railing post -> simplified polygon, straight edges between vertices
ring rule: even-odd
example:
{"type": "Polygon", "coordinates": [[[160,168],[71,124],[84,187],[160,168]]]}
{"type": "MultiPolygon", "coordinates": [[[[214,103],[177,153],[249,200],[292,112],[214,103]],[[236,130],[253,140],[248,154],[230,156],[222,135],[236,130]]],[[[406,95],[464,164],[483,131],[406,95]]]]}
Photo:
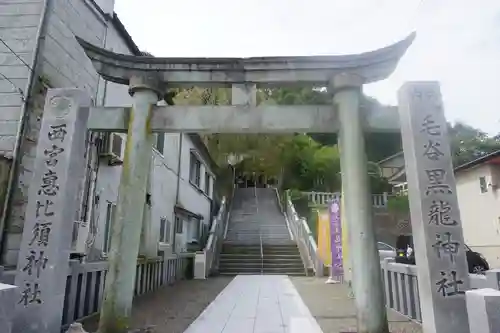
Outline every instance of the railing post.
{"type": "Polygon", "coordinates": [[[2,328],[2,332],[7,333],[11,333],[13,324],[12,321],[15,315],[15,311],[16,301],[19,291],[17,287],[13,285],[9,285],[0,283],[0,304],[2,304],[2,314],[0,317],[0,327],[2,328]]]}
{"type": "Polygon", "coordinates": [[[500,269],[493,269],[485,272],[487,283],[487,288],[491,288],[496,290],[500,290],[500,269]]]}
{"type": "Polygon", "coordinates": [[[389,193],[385,192],[383,194],[383,200],[382,207],[387,207],[388,203],[388,194],[389,193]]]}
{"type": "Polygon", "coordinates": [[[466,303],[469,322],[470,333],[496,333],[500,332],[500,321],[498,315],[498,310],[500,307],[500,291],[488,288],[486,289],[470,290],[466,291],[466,303]]]}
{"type": "Polygon", "coordinates": [[[197,279],[206,279],[207,277],[207,270],[208,266],[207,259],[207,254],[205,250],[201,251],[197,251],[195,254],[194,261],[194,278],[197,279]]]}
{"type": "Polygon", "coordinates": [[[259,231],[260,245],[261,261],[261,275],[263,275],[264,267],[263,268],[264,263],[263,258],[263,251],[262,236],[260,232],[259,231]]]}

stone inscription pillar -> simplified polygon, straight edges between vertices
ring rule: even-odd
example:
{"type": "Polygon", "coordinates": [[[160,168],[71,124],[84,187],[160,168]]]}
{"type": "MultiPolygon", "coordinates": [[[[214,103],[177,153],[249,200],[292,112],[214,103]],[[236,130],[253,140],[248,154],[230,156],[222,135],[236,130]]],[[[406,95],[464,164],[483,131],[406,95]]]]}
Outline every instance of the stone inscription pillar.
{"type": "Polygon", "coordinates": [[[130,93],[133,97],[133,104],[130,112],[127,139],[119,189],[116,215],[112,225],[111,248],[109,256],[109,268],[106,279],[104,297],[99,325],[99,333],[119,333],[127,331],[133,298],[137,260],[140,242],[144,209],[146,197],[147,180],[150,168],[152,149],[150,137],[151,131],[150,125],[153,109],[161,95],[157,81],[151,78],[133,77],[130,81],[130,93]]]}
{"type": "Polygon", "coordinates": [[[363,128],[363,121],[360,108],[361,87],[364,81],[361,77],[347,73],[334,76],[333,83],[334,95],[333,100],[334,106],[338,113],[340,125],[339,137],[341,146],[341,168],[344,204],[348,224],[348,230],[350,242],[349,247],[355,301],[357,312],[357,324],[359,333],[388,333],[388,327],[387,316],[385,306],[379,256],[372,221],[372,205],[367,166],[363,128]]]}
{"type": "Polygon", "coordinates": [[[438,82],[412,82],[404,84],[398,95],[402,137],[409,194],[411,218],[418,276],[419,292],[421,303],[423,326],[423,331],[427,333],[464,333],[469,332],[468,316],[466,310],[465,292],[469,287],[469,277],[453,169],[446,123],[439,86],[438,82]]]}
{"type": "Polygon", "coordinates": [[[75,89],[49,89],[46,99],[34,166],[34,172],[30,187],[24,227],[15,280],[18,292],[16,298],[16,313],[13,332],[34,333],[52,333],[60,331],[73,228],[78,202],[77,194],[85,166],[85,140],[89,110],[91,99],[85,92],[75,89]]]}

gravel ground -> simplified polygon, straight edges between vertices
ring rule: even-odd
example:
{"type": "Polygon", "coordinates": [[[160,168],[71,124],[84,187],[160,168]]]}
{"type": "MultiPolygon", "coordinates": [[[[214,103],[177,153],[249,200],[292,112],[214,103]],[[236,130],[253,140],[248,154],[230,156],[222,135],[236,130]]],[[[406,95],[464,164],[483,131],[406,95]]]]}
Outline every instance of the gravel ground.
{"type": "MultiPolygon", "coordinates": [[[[144,328],[148,326],[154,326],[153,333],[183,333],[187,328],[230,282],[234,277],[228,277],[220,276],[218,277],[213,277],[208,280],[191,280],[179,281],[173,285],[164,287],[150,293],[137,298],[134,302],[132,313],[132,328],[144,328]]],[[[97,331],[98,319],[98,315],[87,320],[83,323],[85,328],[89,332],[93,332],[97,331]]]]}
{"type": "MultiPolygon", "coordinates": [[[[326,279],[320,279],[313,277],[290,277],[297,290],[313,316],[317,321],[324,333],[333,333],[356,332],[356,322],[354,301],[348,297],[348,288],[344,285],[340,284],[336,285],[329,284],[325,284],[326,279]]],[[[411,321],[407,318],[389,309],[388,316],[391,332],[396,333],[422,333],[422,329],[420,325],[411,321]]]]}

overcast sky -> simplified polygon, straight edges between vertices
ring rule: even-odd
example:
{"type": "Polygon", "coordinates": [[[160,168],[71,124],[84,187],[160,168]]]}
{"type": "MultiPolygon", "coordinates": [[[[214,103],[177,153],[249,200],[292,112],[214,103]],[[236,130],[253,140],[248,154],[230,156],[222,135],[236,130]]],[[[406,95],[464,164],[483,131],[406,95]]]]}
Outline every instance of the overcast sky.
{"type": "Polygon", "coordinates": [[[398,41],[413,31],[417,30],[417,38],[391,77],[384,81],[368,85],[364,92],[387,104],[396,104],[396,92],[403,82],[409,80],[437,80],[441,82],[447,116],[452,121],[460,120],[494,135],[500,131],[500,0],[251,0],[182,0],[178,1],[156,0],[116,0],[115,10],[131,35],[140,48],[157,56],[212,57],[288,56],[301,55],[328,55],[358,53],[373,50],[398,41]]]}

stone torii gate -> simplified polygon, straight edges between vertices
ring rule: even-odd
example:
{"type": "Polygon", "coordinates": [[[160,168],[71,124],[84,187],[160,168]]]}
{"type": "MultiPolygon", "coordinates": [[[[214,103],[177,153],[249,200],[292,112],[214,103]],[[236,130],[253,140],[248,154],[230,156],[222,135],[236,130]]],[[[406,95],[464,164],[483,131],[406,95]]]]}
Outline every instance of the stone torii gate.
{"type": "MultiPolygon", "coordinates": [[[[414,33],[403,40],[388,47],[364,54],[341,56],[249,58],[236,59],[139,57],[117,54],[79,40],[100,75],[108,81],[128,85],[133,101],[132,107],[90,107],[90,97],[78,89],[53,89],[48,92],[37,153],[33,182],[42,186],[31,186],[16,279],[22,298],[18,304],[15,324],[25,333],[55,333],[59,328],[63,304],[72,226],[68,227],[76,205],[76,199],[70,194],[77,190],[79,179],[73,175],[83,174],[83,144],[86,130],[128,133],[116,212],[113,224],[111,247],[100,324],[100,333],[121,333],[125,331],[131,310],[137,257],[139,247],[148,173],[150,164],[153,132],[241,133],[338,132],[341,157],[342,181],[350,242],[354,292],[356,300],[358,331],[364,333],[388,333],[388,328],[379,258],[373,226],[364,139],[364,132],[387,132],[404,130],[405,151],[411,152],[411,163],[423,168],[415,158],[416,136],[415,107],[426,108],[440,98],[435,85],[410,85],[401,100],[406,103],[404,123],[400,125],[398,114],[391,109],[362,110],[360,106],[362,85],[384,79],[391,74],[415,37],[414,33]],[[290,85],[326,86],[332,94],[332,106],[256,106],[256,87],[290,85]],[[157,106],[157,102],[163,99],[168,87],[215,86],[232,87],[232,106],[157,106]],[[48,301],[42,299],[46,293],[57,295],[48,301]],[[416,103],[412,95],[420,96],[416,103]]],[[[416,235],[417,258],[422,264],[434,249],[426,240],[435,231],[422,222],[422,206],[412,204],[412,224],[424,231],[416,235]]],[[[463,297],[452,306],[445,302],[422,310],[424,322],[437,323],[436,315],[446,310],[463,311],[465,304],[463,297]]],[[[420,292],[428,296],[421,299],[434,301],[440,292],[432,291],[432,281],[439,273],[429,264],[422,268],[422,276],[427,282],[422,284],[420,292]]],[[[464,253],[458,260],[457,271],[466,288],[469,281],[461,276],[467,271],[464,253]]],[[[410,193],[420,200],[420,186],[414,185],[424,180],[416,176],[410,180],[410,193]]],[[[438,118],[432,124],[435,133],[437,121],[444,122],[444,114],[434,107],[438,118]]],[[[454,325],[454,330],[438,330],[439,333],[460,332],[461,322],[454,325]]],[[[454,238],[463,243],[461,231],[454,230],[454,238]]]]}
{"type": "Polygon", "coordinates": [[[118,318],[128,317],[131,308],[135,263],[131,258],[136,258],[139,241],[143,203],[150,158],[151,144],[148,138],[151,132],[267,133],[300,132],[338,132],[341,149],[342,179],[348,220],[352,222],[348,229],[351,236],[353,283],[358,316],[358,327],[360,332],[386,333],[388,329],[379,260],[372,220],[369,184],[364,141],[364,131],[399,131],[398,116],[385,109],[377,110],[360,110],[361,85],[384,79],[392,73],[400,59],[414,40],[415,33],[391,46],[375,51],[357,55],[339,56],[253,58],[233,59],[195,59],[139,57],[116,54],[79,40],[101,77],[116,83],[127,84],[134,103],[131,109],[102,108],[91,110],[88,128],[92,130],[128,131],[127,143],[111,244],[110,270],[107,279],[100,326],[106,332],[113,332],[118,318]],[[326,86],[332,94],[332,106],[256,106],[256,87],[290,85],[326,86]],[[155,107],[157,101],[163,97],[167,88],[193,86],[232,86],[232,106],[177,106],[155,107]]]}

